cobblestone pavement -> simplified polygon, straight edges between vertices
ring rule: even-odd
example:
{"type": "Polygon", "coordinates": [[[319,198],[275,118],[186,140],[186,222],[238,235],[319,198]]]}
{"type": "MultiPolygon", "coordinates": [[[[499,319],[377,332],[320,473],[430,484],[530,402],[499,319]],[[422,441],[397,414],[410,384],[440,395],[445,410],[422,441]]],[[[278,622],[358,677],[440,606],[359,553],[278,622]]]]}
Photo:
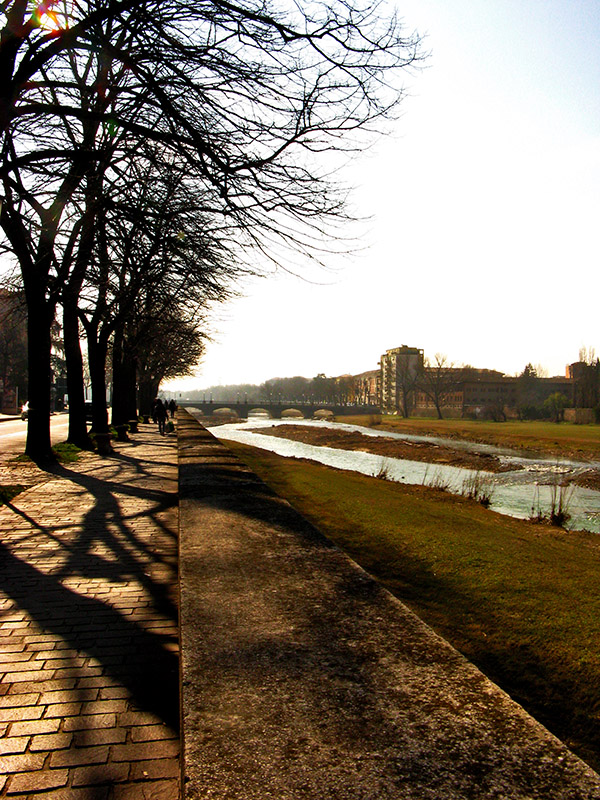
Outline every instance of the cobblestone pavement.
{"type": "Polygon", "coordinates": [[[175,800],[179,797],[179,718],[177,596],[177,478],[175,434],[160,438],[154,426],[142,425],[130,443],[117,443],[115,454],[108,459],[87,453],[78,463],[62,465],[0,510],[0,797],[40,798],[58,800],[175,800]]]}

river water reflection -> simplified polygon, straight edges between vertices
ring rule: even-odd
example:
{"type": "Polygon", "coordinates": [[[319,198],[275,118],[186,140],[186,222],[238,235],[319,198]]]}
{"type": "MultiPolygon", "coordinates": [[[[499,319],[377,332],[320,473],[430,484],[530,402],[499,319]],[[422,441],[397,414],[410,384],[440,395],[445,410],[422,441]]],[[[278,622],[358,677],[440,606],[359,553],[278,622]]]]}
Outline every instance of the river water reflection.
{"type": "MultiPolygon", "coordinates": [[[[549,458],[526,456],[519,452],[482,444],[388,432],[381,432],[342,423],[294,419],[289,421],[277,420],[275,424],[319,426],[361,433],[370,436],[439,443],[453,448],[488,453],[499,456],[507,465],[514,465],[515,469],[499,473],[485,473],[487,479],[493,484],[490,508],[503,514],[526,519],[538,513],[548,514],[552,504],[552,494],[557,492],[556,484],[563,478],[593,468],[600,469],[600,463],[587,463],[549,458]]],[[[272,427],[274,420],[253,418],[248,421],[226,424],[212,428],[212,432],[220,439],[241,442],[288,457],[304,458],[336,468],[355,471],[368,475],[376,475],[384,468],[389,479],[408,484],[441,482],[448,486],[448,490],[458,494],[462,493],[465,482],[476,474],[473,470],[394,458],[359,451],[317,446],[261,434],[260,427],[272,427]]],[[[573,486],[569,501],[570,518],[566,526],[571,529],[600,532],[600,491],[573,486]]]]}

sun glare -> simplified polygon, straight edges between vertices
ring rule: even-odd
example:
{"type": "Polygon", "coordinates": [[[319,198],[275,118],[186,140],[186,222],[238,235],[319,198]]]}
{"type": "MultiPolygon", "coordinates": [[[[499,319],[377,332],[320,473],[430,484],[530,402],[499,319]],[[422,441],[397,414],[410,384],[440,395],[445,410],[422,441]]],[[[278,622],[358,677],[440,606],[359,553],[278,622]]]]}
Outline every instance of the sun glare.
{"type": "Polygon", "coordinates": [[[53,12],[47,12],[38,17],[38,26],[46,30],[57,30],[60,28],[58,20],[56,16],[53,12]]]}
{"type": "Polygon", "coordinates": [[[52,31],[58,31],[62,27],[59,21],[57,13],[52,8],[55,1],[52,0],[38,4],[33,14],[37,26],[45,30],[52,31]]]}

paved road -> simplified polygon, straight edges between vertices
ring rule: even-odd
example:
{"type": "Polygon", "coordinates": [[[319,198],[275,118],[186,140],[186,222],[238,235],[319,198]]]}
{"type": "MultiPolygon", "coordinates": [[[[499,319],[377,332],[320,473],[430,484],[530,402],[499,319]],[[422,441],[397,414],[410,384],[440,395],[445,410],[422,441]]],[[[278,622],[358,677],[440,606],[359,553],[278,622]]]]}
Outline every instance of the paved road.
{"type": "MultiPolygon", "coordinates": [[[[15,420],[13,421],[3,421],[0,425],[0,457],[5,454],[15,454],[22,453],[25,448],[27,429],[27,421],[15,420]]],[[[56,414],[51,417],[51,438],[53,444],[66,440],[68,432],[68,415],[66,414],[56,414]]]]}

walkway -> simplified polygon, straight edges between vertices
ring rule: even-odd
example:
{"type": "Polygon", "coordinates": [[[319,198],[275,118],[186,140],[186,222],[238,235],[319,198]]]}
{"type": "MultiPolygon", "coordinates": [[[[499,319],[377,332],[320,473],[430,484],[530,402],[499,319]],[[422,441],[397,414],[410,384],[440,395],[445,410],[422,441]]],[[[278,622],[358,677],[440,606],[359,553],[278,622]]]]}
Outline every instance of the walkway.
{"type": "Polygon", "coordinates": [[[159,437],[154,426],[142,426],[132,442],[119,444],[114,456],[105,460],[88,453],[77,464],[58,467],[47,482],[37,484],[0,509],[0,796],[60,800],[177,800],[179,793],[177,586],[177,476],[175,436],[159,437]]]}

